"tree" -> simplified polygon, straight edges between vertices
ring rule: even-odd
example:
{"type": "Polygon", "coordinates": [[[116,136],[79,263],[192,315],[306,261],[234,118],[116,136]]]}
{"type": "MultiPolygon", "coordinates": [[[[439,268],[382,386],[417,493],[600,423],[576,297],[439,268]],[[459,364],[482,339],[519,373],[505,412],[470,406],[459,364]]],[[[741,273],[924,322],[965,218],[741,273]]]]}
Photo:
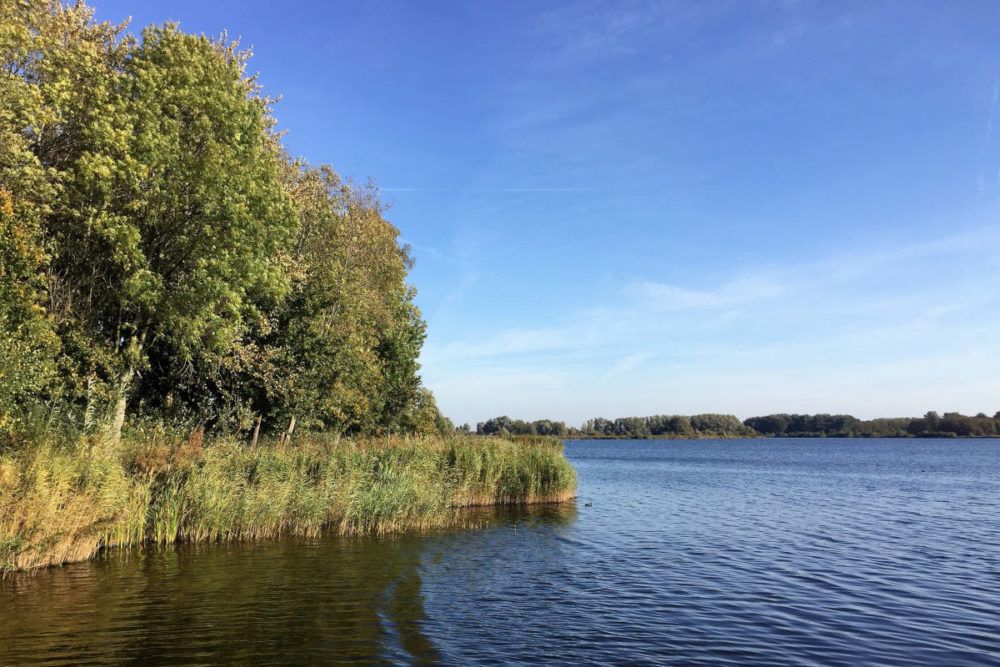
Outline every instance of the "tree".
{"type": "Polygon", "coordinates": [[[494,417],[482,423],[477,424],[477,433],[483,435],[498,435],[505,436],[514,433],[514,420],[507,416],[494,417]]]}
{"type": "Polygon", "coordinates": [[[83,387],[92,388],[75,374],[64,356],[66,346],[56,333],[64,333],[67,313],[79,304],[66,298],[53,231],[58,229],[57,217],[70,208],[68,194],[81,179],[93,178],[97,152],[115,128],[110,116],[98,122],[111,107],[116,71],[124,53],[116,39],[123,27],[92,23],[92,10],[80,4],[70,7],[44,0],[0,0],[0,175],[0,425],[14,423],[31,405],[84,395],[83,387]]]}
{"type": "Polygon", "coordinates": [[[356,188],[344,183],[329,166],[315,169],[296,162],[285,174],[300,222],[292,259],[292,286],[288,297],[275,311],[274,335],[265,336],[264,345],[275,348],[276,375],[264,385],[268,405],[260,407],[276,417],[296,414],[314,427],[361,433],[392,432],[407,429],[405,415],[427,396],[421,395],[417,358],[424,339],[425,325],[412,301],[415,292],[404,283],[410,263],[406,248],[398,245],[398,230],[383,217],[383,209],[374,186],[356,188]]]}
{"type": "Polygon", "coordinates": [[[124,35],[124,26],[93,22],[93,12],[80,2],[70,7],[48,0],[0,0],[0,141],[0,427],[28,411],[31,399],[65,405],[89,424],[102,415],[117,439],[130,407],[222,428],[247,428],[260,416],[272,427],[296,416],[306,425],[348,433],[385,433],[425,427],[429,414],[437,429],[451,428],[420,383],[418,358],[426,330],[406,277],[412,263],[372,184],[356,187],[342,182],[329,166],[316,169],[289,159],[280,145],[269,101],[246,71],[247,54],[231,41],[184,34],[174,25],[146,28],[138,40],[124,35]]]}
{"type": "Polygon", "coordinates": [[[440,413],[433,395],[431,391],[425,388],[420,388],[417,393],[416,398],[405,418],[406,426],[405,431],[427,435],[448,435],[454,431],[454,424],[440,413]]]}
{"type": "MultiPolygon", "coordinates": [[[[44,270],[48,260],[40,236],[39,221],[31,201],[25,193],[24,180],[16,177],[19,170],[0,167],[0,432],[14,430],[34,406],[58,395],[56,359],[61,345],[44,308],[45,296],[44,270]]],[[[17,140],[7,127],[0,130],[0,140],[10,153],[17,140]]],[[[8,153],[0,155],[0,164],[9,165],[18,159],[8,153]]]]}
{"type": "MultiPolygon", "coordinates": [[[[133,210],[137,235],[133,270],[124,277],[122,316],[115,323],[123,349],[131,342],[140,354],[148,349],[150,360],[138,359],[135,365],[150,368],[148,394],[154,403],[163,395],[164,380],[182,389],[189,403],[206,417],[219,415],[228,371],[254,361],[242,343],[249,328],[265,326],[266,311],[281,301],[288,288],[288,254],[299,224],[281,178],[284,161],[267,101],[254,79],[245,76],[246,55],[234,43],[181,33],[174,25],[144,30],[142,42],[128,66],[133,132],[133,167],[128,174],[129,208],[133,210]]],[[[228,411],[240,410],[229,401],[228,411]]],[[[123,378],[127,390],[128,368],[123,378]]]]}

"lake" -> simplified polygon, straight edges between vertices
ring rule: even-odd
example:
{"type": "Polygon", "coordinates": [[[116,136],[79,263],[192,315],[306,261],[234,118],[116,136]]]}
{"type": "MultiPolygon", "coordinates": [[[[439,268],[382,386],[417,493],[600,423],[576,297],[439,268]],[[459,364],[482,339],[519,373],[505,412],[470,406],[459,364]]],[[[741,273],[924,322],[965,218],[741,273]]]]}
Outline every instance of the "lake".
{"type": "Polygon", "coordinates": [[[452,664],[860,664],[1000,664],[1000,440],[787,440],[729,441],[578,441],[566,445],[580,478],[578,502],[529,510],[469,512],[470,528],[381,539],[293,539],[247,544],[195,545],[108,554],[100,559],[0,582],[0,664],[152,661],[181,664],[225,662],[325,663],[340,661],[452,664]]]}

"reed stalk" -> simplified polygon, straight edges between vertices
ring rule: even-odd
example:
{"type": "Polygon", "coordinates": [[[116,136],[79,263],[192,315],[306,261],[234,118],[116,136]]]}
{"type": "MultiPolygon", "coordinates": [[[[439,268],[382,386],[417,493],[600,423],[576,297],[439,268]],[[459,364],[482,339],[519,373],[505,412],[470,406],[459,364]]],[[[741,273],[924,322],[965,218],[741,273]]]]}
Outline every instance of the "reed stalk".
{"type": "Polygon", "coordinates": [[[326,531],[355,535],[438,529],[456,523],[459,507],[557,502],[573,498],[577,480],[558,440],[518,443],[497,438],[441,437],[401,437],[361,440],[303,434],[293,441],[263,442],[252,448],[230,438],[173,437],[162,434],[127,436],[116,446],[94,435],[63,443],[43,437],[0,453],[0,572],[6,573],[89,559],[105,548],[183,541],[231,541],[291,535],[316,535],[326,531]]]}

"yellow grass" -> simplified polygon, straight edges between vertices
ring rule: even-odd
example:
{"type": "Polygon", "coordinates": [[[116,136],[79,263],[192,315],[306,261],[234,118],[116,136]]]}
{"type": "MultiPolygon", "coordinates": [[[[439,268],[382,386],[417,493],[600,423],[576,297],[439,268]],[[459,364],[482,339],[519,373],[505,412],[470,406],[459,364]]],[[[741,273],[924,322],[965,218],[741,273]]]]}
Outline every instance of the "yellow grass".
{"type": "Polygon", "coordinates": [[[566,501],[574,496],[577,478],[558,441],[521,443],[492,438],[403,438],[357,441],[315,435],[281,445],[272,444],[252,449],[234,440],[220,439],[203,444],[200,437],[173,440],[162,434],[130,439],[115,450],[100,438],[81,438],[71,443],[37,442],[0,454],[0,572],[26,570],[90,558],[104,547],[137,545],[150,542],[243,540],[288,534],[313,535],[329,529],[343,534],[379,534],[444,527],[455,521],[458,507],[566,501]]]}

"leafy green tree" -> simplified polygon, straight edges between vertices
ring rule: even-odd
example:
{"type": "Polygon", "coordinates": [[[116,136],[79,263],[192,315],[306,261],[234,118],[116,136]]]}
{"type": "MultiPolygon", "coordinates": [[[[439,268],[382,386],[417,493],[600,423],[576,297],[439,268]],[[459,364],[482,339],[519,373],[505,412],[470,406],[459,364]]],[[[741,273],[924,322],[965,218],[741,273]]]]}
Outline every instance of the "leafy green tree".
{"type": "Polygon", "coordinates": [[[429,435],[449,435],[455,432],[454,424],[446,417],[441,414],[431,391],[422,387],[417,391],[416,398],[405,416],[405,431],[429,435]]]}
{"type": "Polygon", "coordinates": [[[291,200],[282,183],[283,157],[266,100],[255,80],[244,75],[247,55],[230,42],[183,34],[174,25],[144,29],[142,43],[128,63],[130,112],[132,120],[132,163],[122,180],[129,193],[124,216],[135,226],[127,252],[133,258],[123,276],[118,315],[102,313],[114,321],[117,348],[150,356],[131,361],[122,378],[122,393],[127,392],[131,372],[147,368],[152,399],[161,396],[164,379],[188,392],[187,400],[205,415],[240,408],[224,401],[227,372],[255,361],[242,344],[249,328],[263,326],[266,309],[281,301],[288,289],[287,255],[299,226],[291,200]]]}
{"type": "Polygon", "coordinates": [[[329,167],[315,169],[290,160],[283,152],[267,98],[246,71],[247,54],[227,39],[183,34],[175,25],[146,28],[138,40],[124,35],[124,26],[95,22],[90,8],[45,0],[0,0],[0,359],[0,428],[11,425],[36,402],[69,406],[89,424],[103,419],[117,438],[130,405],[149,413],[227,428],[246,428],[261,417],[272,427],[294,417],[309,426],[354,434],[452,428],[420,381],[418,359],[426,329],[405,276],[412,263],[373,187],[344,184],[329,167]]]}
{"type": "Polygon", "coordinates": [[[57,332],[64,328],[65,314],[79,305],[66,295],[64,276],[52,253],[60,250],[53,242],[55,219],[68,208],[66,194],[85,173],[80,163],[86,164],[94,146],[107,138],[97,120],[107,111],[115,77],[112,64],[121,64],[122,50],[113,46],[122,27],[92,23],[92,10],[80,4],[70,7],[44,0],[0,0],[0,261],[0,424],[11,424],[33,405],[81,394],[82,382],[66,361],[57,332]]]}
{"type": "Polygon", "coordinates": [[[260,407],[278,420],[296,416],[314,427],[361,433],[389,432],[407,429],[407,415],[424,396],[420,394],[417,358],[424,339],[424,323],[412,302],[413,292],[404,282],[410,262],[406,249],[397,243],[398,230],[386,221],[374,187],[354,188],[343,182],[329,166],[316,169],[295,163],[286,174],[289,190],[297,208],[300,224],[292,259],[292,286],[288,297],[275,311],[274,334],[263,338],[265,346],[275,349],[273,378],[264,384],[265,405],[260,407]]]}
{"type": "MultiPolygon", "coordinates": [[[[22,419],[38,404],[58,396],[57,361],[59,341],[44,308],[44,291],[43,271],[47,258],[42,245],[35,216],[28,201],[20,197],[16,201],[10,189],[2,188],[0,192],[0,432],[16,429],[22,419]]],[[[9,186],[8,171],[4,169],[1,183],[9,186]]]]}
{"type": "Polygon", "coordinates": [[[507,416],[499,416],[477,424],[477,433],[481,435],[509,435],[513,433],[514,424],[514,420],[507,416]]]}

